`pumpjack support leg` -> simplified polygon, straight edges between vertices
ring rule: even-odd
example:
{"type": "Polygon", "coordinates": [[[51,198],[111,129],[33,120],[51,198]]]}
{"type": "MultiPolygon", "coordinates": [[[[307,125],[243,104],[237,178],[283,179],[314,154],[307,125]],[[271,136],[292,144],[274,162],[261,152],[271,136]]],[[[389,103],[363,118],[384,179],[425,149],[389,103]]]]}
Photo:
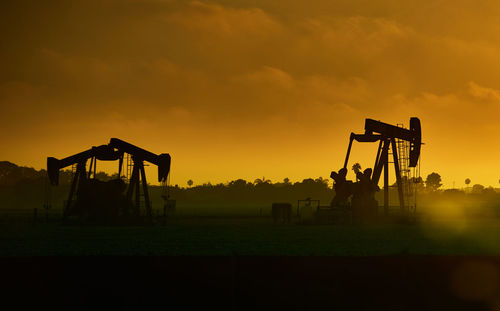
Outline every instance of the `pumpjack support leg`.
{"type": "Polygon", "coordinates": [[[140,165],[140,170],[143,188],[143,192],[145,201],[146,211],[146,215],[149,220],[151,220],[152,214],[151,205],[150,203],[148,190],[147,183],[144,166],[142,162],[140,165]]]}

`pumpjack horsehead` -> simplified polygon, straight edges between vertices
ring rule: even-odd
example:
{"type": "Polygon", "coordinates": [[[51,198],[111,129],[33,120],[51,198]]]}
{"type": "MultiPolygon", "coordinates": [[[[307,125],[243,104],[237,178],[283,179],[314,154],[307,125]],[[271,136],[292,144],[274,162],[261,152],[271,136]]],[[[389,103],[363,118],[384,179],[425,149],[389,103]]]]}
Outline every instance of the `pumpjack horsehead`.
{"type": "Polygon", "coordinates": [[[373,188],[367,191],[374,191],[374,187],[378,189],[378,185],[381,175],[383,169],[384,173],[384,210],[387,212],[389,204],[389,152],[390,148],[392,153],[400,206],[403,211],[409,202],[405,202],[405,198],[403,188],[403,182],[401,168],[401,161],[408,161],[407,167],[412,168],[417,167],[419,160],[422,142],[421,135],[421,124],[419,118],[413,117],[410,120],[410,127],[409,129],[385,123],[371,119],[365,119],[365,133],[361,134],[350,133],[348,148],[343,168],[338,173],[332,172],[331,176],[335,182],[335,186],[336,196],[332,202],[332,206],[338,206],[346,203],[349,196],[355,192],[355,184],[346,180],[347,168],[348,163],[353,141],[362,142],[379,142],[379,145],[373,169],[368,169],[357,174],[361,184],[367,185],[371,184],[373,188]],[[402,159],[398,151],[397,140],[409,143],[409,157],[402,159]]]}

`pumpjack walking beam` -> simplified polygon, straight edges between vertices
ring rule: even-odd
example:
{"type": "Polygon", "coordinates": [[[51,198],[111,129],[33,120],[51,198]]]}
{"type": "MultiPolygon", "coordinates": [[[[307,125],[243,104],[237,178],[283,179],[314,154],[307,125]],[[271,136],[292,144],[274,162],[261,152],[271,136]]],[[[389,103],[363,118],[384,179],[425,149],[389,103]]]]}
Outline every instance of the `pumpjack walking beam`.
{"type": "Polygon", "coordinates": [[[50,183],[53,185],[58,185],[59,179],[59,171],[65,167],[85,161],[85,164],[88,159],[93,159],[94,169],[96,160],[103,160],[107,161],[114,160],[119,160],[119,169],[121,169],[123,162],[123,157],[124,153],[128,153],[137,160],[142,161],[146,161],[157,166],[158,166],[158,181],[162,182],[166,180],[170,171],[171,159],[170,154],[164,153],[157,155],[148,151],[116,138],[111,138],[109,145],[103,145],[89,149],[80,153],[61,159],[57,159],[53,157],[47,157],[47,167],[50,183]]]}
{"type": "Polygon", "coordinates": [[[113,137],[108,145],[118,150],[122,153],[127,153],[133,156],[135,160],[133,161],[146,161],[157,166],[158,168],[158,182],[162,182],[167,180],[168,175],[170,171],[171,159],[170,154],[164,153],[157,155],[153,153],[133,145],[122,140],[113,137]]]}
{"type": "Polygon", "coordinates": [[[421,127],[419,118],[414,117],[410,119],[410,130],[371,119],[366,119],[365,124],[365,134],[359,134],[351,133],[344,165],[346,169],[354,140],[361,142],[374,142],[379,141],[379,145],[372,175],[372,181],[376,184],[378,184],[382,170],[384,170],[384,211],[387,213],[389,202],[389,180],[388,176],[389,166],[389,148],[392,151],[396,177],[400,207],[404,210],[405,206],[401,174],[399,163],[400,159],[398,153],[396,143],[396,139],[407,141],[410,143],[410,148],[409,167],[416,167],[419,159],[421,146],[421,127]]]}
{"type": "Polygon", "coordinates": [[[96,164],[97,160],[119,160],[119,177],[122,169],[124,153],[131,155],[133,160],[133,171],[127,191],[127,197],[130,201],[135,191],[135,212],[138,217],[140,213],[140,183],[142,180],[142,185],[146,208],[146,215],[149,219],[152,215],[151,205],[144,166],[144,160],[158,167],[158,182],[164,182],[167,180],[171,164],[171,158],[169,154],[165,153],[157,155],[153,153],[116,138],[111,138],[109,144],[95,147],[74,155],[62,159],[58,159],[51,157],[47,157],[47,169],[50,182],[53,185],[58,185],[59,181],[59,171],[64,168],[71,165],[77,164],[77,170],[72,182],[69,196],[65,211],[69,209],[74,195],[80,189],[81,183],[90,178],[92,169],[95,176],[96,164]],[[86,164],[89,158],[92,159],[87,177],[86,168],[86,164]]]}

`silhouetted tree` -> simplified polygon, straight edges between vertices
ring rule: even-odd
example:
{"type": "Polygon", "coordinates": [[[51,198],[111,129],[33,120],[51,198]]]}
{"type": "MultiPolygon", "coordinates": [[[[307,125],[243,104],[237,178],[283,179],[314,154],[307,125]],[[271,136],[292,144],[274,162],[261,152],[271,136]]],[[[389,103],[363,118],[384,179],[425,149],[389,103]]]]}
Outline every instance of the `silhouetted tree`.
{"type": "Polygon", "coordinates": [[[291,185],[290,180],[289,178],[284,178],[283,183],[286,185],[291,185]]]}
{"type": "Polygon", "coordinates": [[[112,179],[116,179],[118,178],[118,174],[109,175],[105,172],[99,171],[101,172],[97,172],[95,178],[102,181],[108,181],[112,179]]]}
{"type": "Polygon", "coordinates": [[[193,184],[194,183],[193,180],[189,179],[187,182],[187,183],[190,188],[193,184]]]}
{"type": "Polygon", "coordinates": [[[358,172],[360,172],[362,169],[361,165],[359,163],[355,163],[352,167],[352,169],[354,172],[356,176],[356,181],[358,180],[357,176],[358,172]]]}
{"type": "Polygon", "coordinates": [[[359,163],[355,163],[354,165],[353,163],[352,169],[356,174],[361,171],[362,168],[360,164],[359,163]]]}
{"type": "Polygon", "coordinates": [[[261,178],[257,178],[254,182],[255,185],[264,184],[271,184],[271,180],[267,179],[264,177],[263,176],[261,180],[261,178]]]}
{"type": "Polygon", "coordinates": [[[233,181],[232,181],[228,183],[228,186],[231,187],[245,187],[247,185],[247,181],[242,179],[238,179],[233,181]]]}
{"type": "Polygon", "coordinates": [[[490,187],[483,189],[482,194],[490,196],[492,195],[496,195],[497,194],[494,188],[490,186],[490,187]]]}
{"type": "Polygon", "coordinates": [[[425,183],[427,188],[432,191],[436,191],[438,188],[442,186],[441,180],[441,176],[437,173],[433,172],[427,176],[425,183]]]}
{"type": "Polygon", "coordinates": [[[321,177],[318,178],[314,180],[316,181],[314,182],[318,183],[323,184],[327,186],[328,186],[328,184],[329,180],[327,179],[325,179],[321,177]]]}
{"type": "Polygon", "coordinates": [[[474,193],[479,194],[483,192],[485,188],[483,185],[479,184],[474,184],[472,187],[472,193],[474,193]]]}

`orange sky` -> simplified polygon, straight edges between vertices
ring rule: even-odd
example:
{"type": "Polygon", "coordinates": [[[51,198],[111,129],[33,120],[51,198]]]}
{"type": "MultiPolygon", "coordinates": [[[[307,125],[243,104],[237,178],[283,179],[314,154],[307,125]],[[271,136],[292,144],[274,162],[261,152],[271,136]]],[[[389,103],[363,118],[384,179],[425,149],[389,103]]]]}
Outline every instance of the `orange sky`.
{"type": "MultiPolygon", "coordinates": [[[[251,0],[244,1],[80,0],[76,1],[2,1],[0,7],[2,38],[0,49],[0,159],[37,168],[44,168],[46,156],[64,157],[117,137],[157,153],[168,152],[173,156],[172,182],[184,185],[191,178],[196,184],[222,182],[238,178],[250,180],[264,176],[274,181],[283,179],[300,180],[307,177],[328,177],[331,170],[342,167],[350,131],[362,132],[365,118],[369,117],[391,123],[407,123],[412,116],[420,117],[423,126],[422,175],[435,171],[442,175],[445,186],[462,186],[467,176],[474,183],[497,186],[500,178],[500,127],[497,122],[500,115],[500,3],[496,1],[377,1],[357,0],[334,1],[251,0]]],[[[360,147],[354,147],[351,159],[364,167],[373,165],[377,145],[360,147]]]]}

